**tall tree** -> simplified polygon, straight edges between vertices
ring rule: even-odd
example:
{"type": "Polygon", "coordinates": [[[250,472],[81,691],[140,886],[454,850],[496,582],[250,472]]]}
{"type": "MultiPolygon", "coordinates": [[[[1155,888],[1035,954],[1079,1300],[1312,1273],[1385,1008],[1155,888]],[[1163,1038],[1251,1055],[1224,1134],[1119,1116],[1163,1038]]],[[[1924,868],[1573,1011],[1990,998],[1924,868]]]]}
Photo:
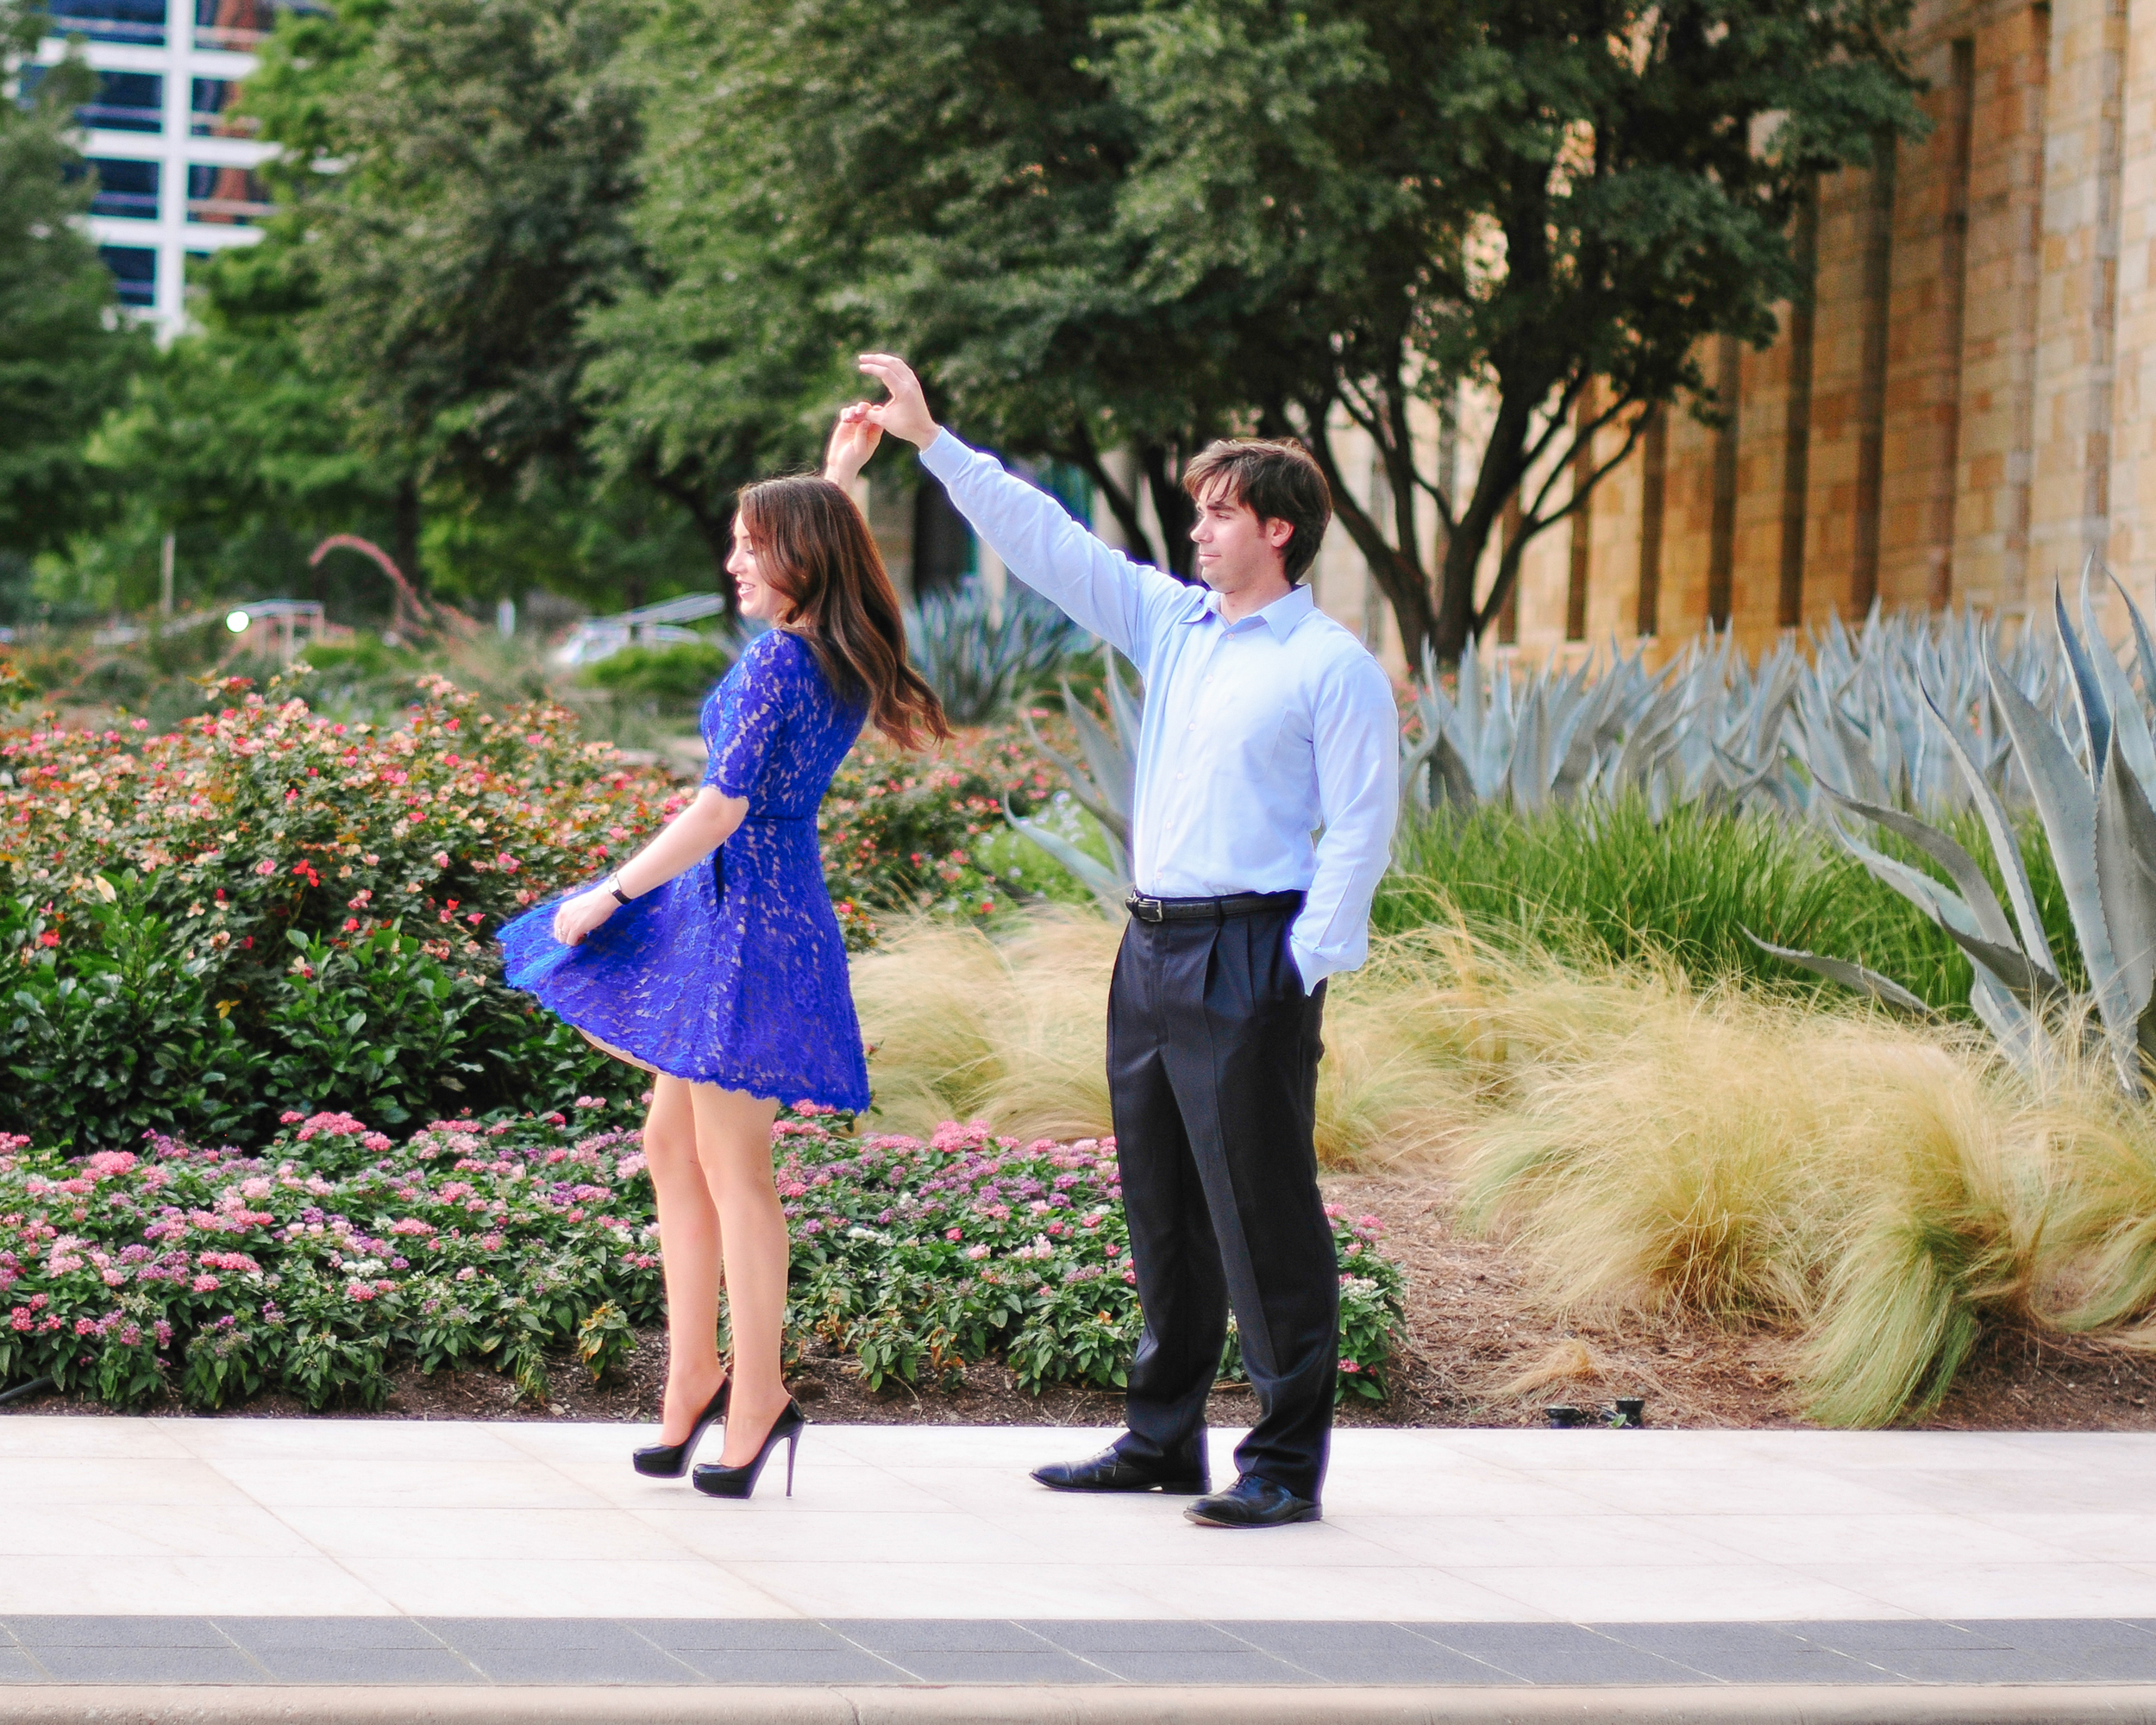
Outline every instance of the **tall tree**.
{"type": "MultiPolygon", "coordinates": [[[[148,339],[128,323],[116,304],[113,281],[79,225],[92,189],[74,141],[73,109],[87,94],[88,73],[72,57],[46,72],[21,99],[0,102],[0,554],[21,565],[92,518],[101,504],[86,443],[100,417],[123,394],[130,369],[148,352],[148,339]]],[[[45,29],[44,16],[14,0],[0,0],[0,64],[18,65],[32,53],[45,29]]]]}
{"type": "Polygon", "coordinates": [[[373,0],[346,29],[313,22],[339,52],[325,66],[295,36],[254,105],[294,164],[285,179],[319,294],[300,323],[304,348],[317,369],[343,381],[346,412],[364,446],[406,468],[395,503],[402,558],[417,566],[421,499],[447,484],[467,499],[499,499],[586,481],[581,374],[588,353],[580,323],[635,268],[635,247],[623,218],[635,191],[638,95],[616,68],[636,9],[599,0],[373,0]]]}
{"type": "Polygon", "coordinates": [[[1695,356],[1710,335],[1771,341],[1777,304],[1796,291],[1790,220],[1812,177],[1867,160],[1879,139],[1918,128],[1912,80],[1892,44],[1906,0],[1187,0],[1114,22],[1113,84],[1140,124],[1144,145],[1119,198],[1119,221],[1144,254],[1136,285],[1157,304],[1240,304],[1236,362],[1258,411],[1292,419],[1332,478],[1342,519],[1391,601],[1412,663],[1426,643],[1450,662],[1504,605],[1527,543],[1568,517],[1633,445],[1652,406],[1683,397],[1720,411],[1695,356]],[[1417,457],[1409,409],[1466,384],[1487,397],[1493,419],[1470,480],[1432,471],[1417,457]],[[1388,477],[1394,518],[1381,524],[1343,481],[1331,430],[1336,408],[1370,436],[1388,477]],[[1517,499],[1518,529],[1506,535],[1495,583],[1476,604],[1476,575],[1494,530],[1517,499]],[[1432,499],[1440,527],[1426,553],[1416,519],[1420,498],[1432,499]]]}
{"type": "Polygon", "coordinates": [[[1133,292],[1138,240],[1117,226],[1115,201],[1140,145],[1134,122],[1100,65],[1100,22],[1133,11],[1143,0],[929,0],[898,7],[874,0],[678,0],[659,14],[647,40],[654,80],[647,198],[636,218],[659,277],[649,291],[596,320],[610,349],[597,374],[612,384],[607,437],[621,450],[655,449],[662,464],[701,449],[711,471],[747,479],[753,462],[813,445],[835,398],[857,386],[845,357],[862,343],[902,346],[926,370],[943,411],[1008,452],[1063,458],[1087,471],[1132,543],[1187,568],[1187,505],[1177,483],[1181,459],[1242,409],[1225,322],[1201,293],[1170,304],[1133,292]],[[1149,492],[1166,543],[1150,547],[1139,492],[1149,492]],[[1103,457],[1111,448],[1131,452],[1135,474],[1103,457]]]}
{"type": "Polygon", "coordinates": [[[99,537],[122,553],[110,602],[139,606],[154,599],[154,542],[167,531],[177,536],[179,594],[191,604],[227,596],[284,593],[309,580],[305,557],[327,534],[350,530],[386,541],[394,535],[396,500],[408,470],[355,444],[340,406],[344,382],[308,361],[298,330],[320,298],[304,247],[279,216],[261,244],[217,253],[191,279],[194,326],[139,373],[127,404],[107,419],[98,439],[98,456],[127,501],[127,514],[108,524],[99,537]]]}

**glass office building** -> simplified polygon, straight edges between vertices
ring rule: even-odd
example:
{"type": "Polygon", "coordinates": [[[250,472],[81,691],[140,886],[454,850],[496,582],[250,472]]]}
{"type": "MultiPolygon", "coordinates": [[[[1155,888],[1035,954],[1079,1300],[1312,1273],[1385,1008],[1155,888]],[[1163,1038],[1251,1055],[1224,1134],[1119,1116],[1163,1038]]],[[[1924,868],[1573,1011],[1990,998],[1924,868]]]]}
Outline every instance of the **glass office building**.
{"type": "MultiPolygon", "coordinates": [[[[79,111],[85,154],[98,181],[88,223],[127,304],[138,308],[169,333],[182,323],[187,260],[229,245],[252,243],[269,208],[255,169],[273,150],[250,135],[247,123],[231,112],[241,82],[254,68],[253,53],[291,0],[51,0],[54,35],[42,46],[38,60],[47,66],[60,60],[66,39],[78,39],[97,79],[91,98],[79,111]]],[[[40,77],[42,65],[23,68],[26,81],[40,77]]]]}

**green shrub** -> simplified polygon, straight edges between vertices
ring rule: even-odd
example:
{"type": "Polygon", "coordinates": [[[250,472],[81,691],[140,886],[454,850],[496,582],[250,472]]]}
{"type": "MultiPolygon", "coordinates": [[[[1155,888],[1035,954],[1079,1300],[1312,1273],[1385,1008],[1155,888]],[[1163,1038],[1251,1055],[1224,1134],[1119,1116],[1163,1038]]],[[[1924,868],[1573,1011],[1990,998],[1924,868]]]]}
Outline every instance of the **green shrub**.
{"type": "Polygon", "coordinates": [[[662,647],[629,646],[585,668],[580,679],[588,686],[609,691],[620,698],[646,701],[672,711],[695,710],[731,667],[733,655],[716,642],[678,643],[662,647]]]}
{"type": "MultiPolygon", "coordinates": [[[[1634,796],[1608,803],[1578,802],[1526,816],[1496,803],[1404,821],[1395,845],[1395,866],[1380,888],[1372,916],[1376,930],[1392,933],[1459,916],[1479,935],[1511,951],[1542,949],[1578,964],[1674,962],[1699,981],[1733,975],[1761,985],[1817,987],[1815,979],[1759,951],[1745,931],[1783,946],[1834,950],[1894,976],[1943,1013],[1966,1015],[1968,962],[1936,925],[1813,827],[1763,812],[1729,813],[1700,803],[1677,806],[1658,819],[1634,796]]],[[[2042,846],[2026,846],[2034,888],[2049,926],[2068,928],[2064,897],[2042,846]]],[[[1912,862],[1915,854],[1890,837],[1883,848],[1912,862]]]]}
{"type": "Polygon", "coordinates": [[[15,971],[0,1000],[0,1128],[65,1135],[80,1147],[128,1145],[148,1128],[257,1144],[281,1109],[365,1108],[382,1120],[507,1105],[564,1087],[625,1095],[642,1081],[567,1037],[557,1022],[500,987],[492,929],[547,893],[598,874],[680,806],[687,794],[577,737],[570,715],[538,705],[497,717],[436,678],[404,726],[332,723],[296,699],[266,699],[232,682],[222,706],[166,733],[70,731],[52,720],[0,739],[0,956],[15,971]]]}
{"type": "MultiPolygon", "coordinates": [[[[145,1149],[68,1159],[13,1137],[0,1143],[0,1383],[44,1373],[114,1406],[135,1406],[168,1386],[193,1406],[223,1407],[276,1387],[312,1406],[379,1406],[398,1367],[495,1369],[542,1397],[551,1357],[568,1353],[596,1378],[617,1367],[661,1308],[655,1210],[636,1132],[608,1124],[621,1113],[586,1096],[575,1115],[436,1120],[397,1145],[348,1114],[287,1115],[259,1157],[152,1138],[145,1149]]],[[[930,1138],[849,1136],[826,1117],[788,1117],[774,1127],[779,1183],[794,1239],[789,1333],[817,1332],[857,1360],[868,1383],[956,1379],[971,1361],[1005,1358],[1025,1385],[1123,1383],[1138,1328],[1112,1145],[1016,1141],[948,1124],[930,1138]]],[[[1401,1272],[1376,1248],[1375,1222],[1334,1219],[1344,1278],[1344,1395],[1380,1396],[1401,1309],[1401,1272]]]]}

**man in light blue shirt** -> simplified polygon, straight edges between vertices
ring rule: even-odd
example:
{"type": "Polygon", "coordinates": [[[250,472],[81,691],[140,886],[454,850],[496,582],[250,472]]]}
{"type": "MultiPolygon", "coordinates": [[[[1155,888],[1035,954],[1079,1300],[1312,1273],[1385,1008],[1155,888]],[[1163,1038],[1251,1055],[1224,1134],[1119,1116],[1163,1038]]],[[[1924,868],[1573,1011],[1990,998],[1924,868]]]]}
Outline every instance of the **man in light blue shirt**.
{"type": "Polygon", "coordinates": [[[1204,1526],[1261,1527],[1319,1519],[1338,1362],[1338,1263],[1318,1187],[1313,1135],[1325,979],[1364,961],[1369,902],[1387,865],[1398,801],[1398,717],[1388,679],[1357,639],[1316,609],[1305,578],[1331,517],[1331,499],[1315,462],[1294,443],[1215,442],[1190,467],[1200,587],[1134,562],[1093,536],[1051,499],[935,424],[912,371],[892,355],[864,354],[861,369],[886,386],[890,399],[844,415],[912,442],[956,507],[1016,576],[1131,658],[1146,684],[1132,830],[1132,911],[1110,992],[1107,1059],[1119,1156],[1144,1330],[1129,1380],[1125,1435],[1101,1456],[1035,1471],[1054,1490],[1201,1493],[1186,1515],[1204,1526]],[[1239,1478],[1232,1489],[1211,1494],[1203,1419],[1232,1306],[1261,1417],[1236,1454],[1239,1478]]]}

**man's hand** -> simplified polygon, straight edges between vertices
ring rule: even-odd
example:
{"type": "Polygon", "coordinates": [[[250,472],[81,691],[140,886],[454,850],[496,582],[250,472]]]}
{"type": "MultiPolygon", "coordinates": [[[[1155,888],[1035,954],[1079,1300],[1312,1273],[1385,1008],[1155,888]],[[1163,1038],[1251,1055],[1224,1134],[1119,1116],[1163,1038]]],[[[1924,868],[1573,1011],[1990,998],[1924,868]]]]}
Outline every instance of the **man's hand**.
{"type": "Polygon", "coordinates": [[[605,922],[617,907],[617,901],[604,884],[562,902],[553,917],[553,933],[557,941],[567,945],[578,945],[592,932],[605,922]]]}
{"type": "Polygon", "coordinates": [[[868,417],[870,411],[864,404],[852,404],[843,409],[828,444],[824,478],[843,487],[849,487],[881,441],[883,428],[868,417]]]}
{"type": "Polygon", "coordinates": [[[889,398],[881,404],[868,405],[862,410],[865,417],[879,427],[924,450],[935,441],[941,430],[930,414],[918,379],[903,360],[890,354],[869,353],[859,356],[859,370],[885,386],[889,398]]]}

